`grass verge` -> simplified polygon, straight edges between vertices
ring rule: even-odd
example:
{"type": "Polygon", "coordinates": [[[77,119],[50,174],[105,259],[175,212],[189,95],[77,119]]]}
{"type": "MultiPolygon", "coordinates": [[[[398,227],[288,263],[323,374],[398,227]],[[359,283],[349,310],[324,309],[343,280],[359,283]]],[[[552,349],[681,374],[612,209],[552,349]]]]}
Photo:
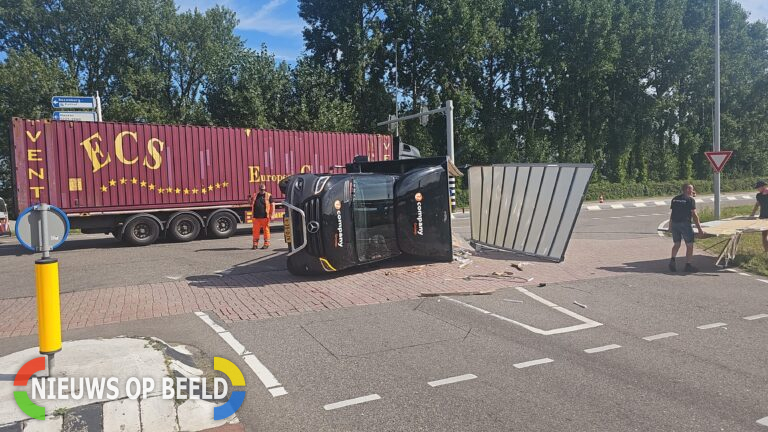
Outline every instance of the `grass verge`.
{"type": "MultiPolygon", "coordinates": [[[[733,263],[744,270],[753,273],[768,276],[768,254],[763,250],[761,237],[761,233],[747,233],[742,236],[741,241],[735,259],[733,263]]],[[[696,244],[699,248],[714,254],[719,254],[728,241],[728,237],[714,237],[706,239],[697,240],[696,244]]],[[[745,206],[727,207],[721,209],[721,218],[728,218],[736,216],[748,216],[752,210],[752,205],[745,206]]],[[[708,208],[702,209],[699,213],[702,222],[710,221],[714,219],[713,210],[708,208]]]]}

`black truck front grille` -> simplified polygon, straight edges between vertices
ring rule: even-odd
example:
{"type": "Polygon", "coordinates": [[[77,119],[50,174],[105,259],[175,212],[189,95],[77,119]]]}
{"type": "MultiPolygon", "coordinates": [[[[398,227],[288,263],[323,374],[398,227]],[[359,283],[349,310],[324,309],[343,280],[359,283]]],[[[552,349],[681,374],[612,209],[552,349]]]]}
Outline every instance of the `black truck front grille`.
{"type": "MultiPolygon", "coordinates": [[[[304,210],[306,217],[307,224],[309,225],[314,221],[322,226],[322,217],[321,202],[320,198],[312,198],[304,203],[304,210]]],[[[314,233],[309,232],[309,228],[308,226],[307,237],[307,248],[309,253],[314,256],[321,257],[325,256],[325,248],[322,239],[322,234],[319,230],[314,233]]]]}

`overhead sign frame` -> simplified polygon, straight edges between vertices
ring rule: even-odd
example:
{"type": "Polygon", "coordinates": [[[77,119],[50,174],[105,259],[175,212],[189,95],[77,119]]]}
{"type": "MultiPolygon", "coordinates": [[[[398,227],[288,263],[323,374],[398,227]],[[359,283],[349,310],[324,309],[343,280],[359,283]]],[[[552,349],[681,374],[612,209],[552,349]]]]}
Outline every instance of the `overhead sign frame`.
{"type": "Polygon", "coordinates": [[[730,159],[732,157],[733,151],[713,151],[709,152],[705,152],[705,155],[709,161],[715,173],[720,173],[726,164],[730,159]]]}

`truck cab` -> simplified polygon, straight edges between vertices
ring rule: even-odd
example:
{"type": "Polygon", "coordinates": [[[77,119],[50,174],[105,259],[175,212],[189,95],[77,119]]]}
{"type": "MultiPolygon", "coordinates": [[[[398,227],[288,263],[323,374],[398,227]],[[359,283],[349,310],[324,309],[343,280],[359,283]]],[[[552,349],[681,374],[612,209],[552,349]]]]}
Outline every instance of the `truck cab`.
{"type": "Polygon", "coordinates": [[[285,199],[283,203],[286,210],[284,220],[286,241],[289,245],[288,270],[295,274],[319,274],[338,271],[403,255],[427,260],[448,261],[452,259],[451,227],[447,172],[444,157],[420,160],[354,163],[347,165],[347,173],[329,175],[303,174],[291,176],[283,184],[285,199]]]}

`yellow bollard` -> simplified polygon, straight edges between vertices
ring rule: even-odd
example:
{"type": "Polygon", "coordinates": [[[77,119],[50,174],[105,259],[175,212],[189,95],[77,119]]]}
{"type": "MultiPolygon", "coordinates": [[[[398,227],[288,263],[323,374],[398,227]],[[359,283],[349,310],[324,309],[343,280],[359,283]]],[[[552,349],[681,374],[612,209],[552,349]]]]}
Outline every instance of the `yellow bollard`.
{"type": "Polygon", "coordinates": [[[47,354],[51,359],[53,353],[60,351],[62,347],[59,286],[58,259],[44,258],[35,261],[36,288],[38,312],[39,348],[41,354],[47,354]]]}

